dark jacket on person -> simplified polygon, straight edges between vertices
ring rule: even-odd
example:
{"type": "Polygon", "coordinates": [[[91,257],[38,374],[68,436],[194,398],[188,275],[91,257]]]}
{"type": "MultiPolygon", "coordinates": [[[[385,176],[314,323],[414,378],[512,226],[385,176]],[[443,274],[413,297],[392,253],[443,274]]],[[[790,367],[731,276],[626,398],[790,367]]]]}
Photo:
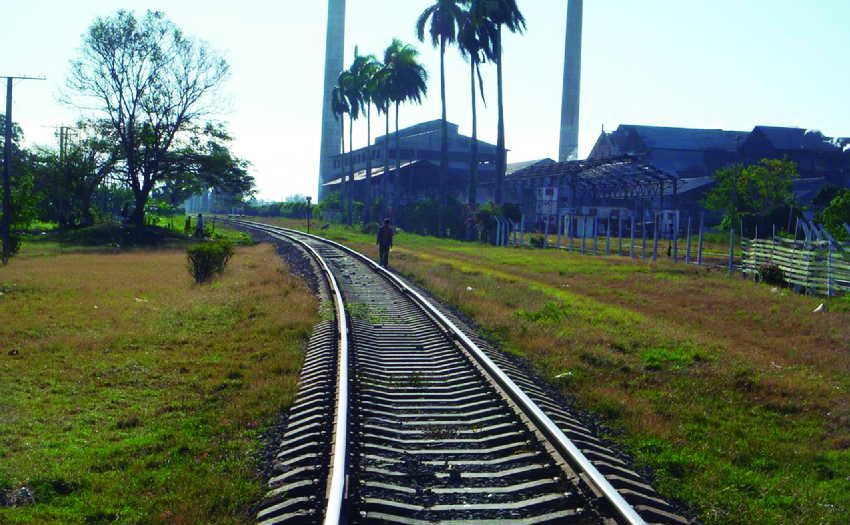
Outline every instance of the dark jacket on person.
{"type": "Polygon", "coordinates": [[[382,225],[378,230],[377,235],[377,239],[376,243],[383,248],[388,248],[392,246],[394,232],[392,227],[388,225],[382,225]]]}

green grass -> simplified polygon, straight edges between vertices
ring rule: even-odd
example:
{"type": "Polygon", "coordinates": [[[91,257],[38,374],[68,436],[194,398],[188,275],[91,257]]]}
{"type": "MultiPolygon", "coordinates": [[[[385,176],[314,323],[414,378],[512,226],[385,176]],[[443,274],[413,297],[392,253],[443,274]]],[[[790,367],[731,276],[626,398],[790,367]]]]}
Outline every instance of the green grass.
{"type": "Polygon", "coordinates": [[[230,524],[254,522],[247,509],[262,496],[262,482],[256,472],[260,434],[291,401],[301,363],[303,346],[317,317],[316,301],[303,283],[288,273],[272,247],[265,245],[238,248],[225,273],[208,285],[192,285],[183,249],[141,249],[103,253],[72,251],[69,245],[30,243],[6,268],[0,268],[0,414],[0,489],[32,488],[37,498],[35,507],[0,508],[0,524],[230,524]]]}
{"type": "MultiPolygon", "coordinates": [[[[689,503],[703,522],[711,525],[794,524],[841,525],[850,523],[850,338],[850,309],[847,297],[829,299],[830,314],[812,314],[814,307],[825,299],[802,296],[726,275],[725,271],[612,257],[591,257],[550,250],[500,248],[400,233],[390,257],[391,266],[474,319],[488,337],[518,356],[585,407],[606,418],[613,431],[610,437],[655,473],[654,485],[665,495],[689,503]]],[[[335,224],[321,234],[376,256],[374,237],[335,224]]],[[[275,221],[290,226],[303,226],[295,221],[275,221]]]]}

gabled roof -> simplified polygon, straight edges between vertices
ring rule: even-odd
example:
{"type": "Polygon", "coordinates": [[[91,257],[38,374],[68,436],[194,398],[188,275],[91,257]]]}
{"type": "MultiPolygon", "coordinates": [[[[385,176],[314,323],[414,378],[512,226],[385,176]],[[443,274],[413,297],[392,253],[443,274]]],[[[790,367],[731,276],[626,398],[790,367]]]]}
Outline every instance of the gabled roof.
{"type": "Polygon", "coordinates": [[[609,197],[616,198],[630,196],[656,194],[674,186],[676,177],[660,170],[632,156],[627,155],[613,158],[590,160],[557,162],[534,165],[518,171],[506,177],[506,181],[517,181],[545,177],[553,177],[570,176],[577,189],[594,192],[598,197],[609,197]]]}
{"type": "Polygon", "coordinates": [[[616,143],[617,134],[631,131],[638,135],[646,147],[650,149],[664,149],[702,151],[713,150],[718,151],[736,151],[740,144],[746,139],[748,132],[730,131],[719,129],[701,129],[623,124],[612,135],[616,143]]]}
{"type": "Polygon", "coordinates": [[[798,128],[767,126],[756,126],[752,133],[760,133],[771,145],[775,149],[781,151],[797,151],[802,150],[826,152],[835,151],[840,151],[840,147],[831,140],[818,131],[798,128]]]}
{"type": "Polygon", "coordinates": [[[550,158],[545,158],[543,159],[539,159],[527,161],[518,162],[514,163],[509,163],[506,167],[506,175],[510,175],[518,171],[534,166],[540,166],[553,164],[556,162],[550,158]]]}

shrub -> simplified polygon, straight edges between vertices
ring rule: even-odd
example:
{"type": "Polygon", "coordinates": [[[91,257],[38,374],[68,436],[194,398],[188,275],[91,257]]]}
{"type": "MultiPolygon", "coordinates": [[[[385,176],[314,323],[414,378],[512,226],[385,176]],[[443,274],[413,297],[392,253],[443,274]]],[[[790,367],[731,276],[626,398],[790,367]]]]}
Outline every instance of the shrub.
{"type": "Polygon", "coordinates": [[[778,265],[774,264],[764,264],[759,267],[759,275],[762,283],[776,285],[785,285],[784,273],[778,265]]]}
{"type": "Polygon", "coordinates": [[[530,237],[530,243],[532,247],[540,248],[544,248],[544,237],[541,235],[534,235],[530,237]]]}
{"type": "Polygon", "coordinates": [[[189,272],[197,283],[202,283],[211,279],[216,273],[220,273],[224,271],[226,265],[233,253],[233,247],[231,242],[222,240],[199,243],[188,248],[187,253],[189,264],[189,272]]]}

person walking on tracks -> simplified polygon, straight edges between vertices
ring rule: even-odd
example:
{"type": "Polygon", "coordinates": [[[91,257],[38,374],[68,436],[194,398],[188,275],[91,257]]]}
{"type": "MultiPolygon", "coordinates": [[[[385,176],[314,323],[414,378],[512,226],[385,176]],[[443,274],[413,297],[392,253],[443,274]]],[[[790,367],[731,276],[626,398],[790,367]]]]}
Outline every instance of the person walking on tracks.
{"type": "Polygon", "coordinates": [[[376,243],[379,247],[380,258],[379,262],[384,268],[388,267],[388,262],[389,252],[392,246],[393,241],[394,231],[390,224],[390,219],[384,219],[383,225],[378,230],[376,243]]]}

